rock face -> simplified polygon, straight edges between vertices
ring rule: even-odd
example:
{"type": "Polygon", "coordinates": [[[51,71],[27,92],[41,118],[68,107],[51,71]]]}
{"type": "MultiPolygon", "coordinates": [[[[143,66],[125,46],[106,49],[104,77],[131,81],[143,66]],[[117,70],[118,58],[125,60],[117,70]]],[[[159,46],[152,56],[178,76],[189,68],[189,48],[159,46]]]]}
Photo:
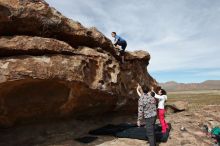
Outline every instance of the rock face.
{"type": "Polygon", "coordinates": [[[131,112],[136,111],[137,99],[136,88],[136,84],[139,83],[144,86],[157,86],[157,82],[149,75],[146,68],[150,59],[150,55],[145,51],[126,52],[126,63],[122,65],[117,55],[118,51],[114,49],[110,40],[94,28],[85,28],[79,23],[69,19],[63,16],[53,8],[51,8],[44,1],[36,0],[0,0],[0,98],[0,126],[10,126],[19,121],[75,116],[90,115],[98,114],[112,111],[125,110],[131,112]]]}

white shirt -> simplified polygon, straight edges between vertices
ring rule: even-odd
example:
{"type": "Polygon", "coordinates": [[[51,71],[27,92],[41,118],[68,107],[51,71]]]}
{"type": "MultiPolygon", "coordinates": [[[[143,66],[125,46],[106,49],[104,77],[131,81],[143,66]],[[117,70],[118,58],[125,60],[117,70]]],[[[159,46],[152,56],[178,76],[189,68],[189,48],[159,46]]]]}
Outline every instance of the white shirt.
{"type": "Polygon", "coordinates": [[[167,100],[167,96],[165,95],[159,95],[155,94],[155,98],[159,100],[158,107],[158,109],[164,109],[165,101],[167,100]]]}

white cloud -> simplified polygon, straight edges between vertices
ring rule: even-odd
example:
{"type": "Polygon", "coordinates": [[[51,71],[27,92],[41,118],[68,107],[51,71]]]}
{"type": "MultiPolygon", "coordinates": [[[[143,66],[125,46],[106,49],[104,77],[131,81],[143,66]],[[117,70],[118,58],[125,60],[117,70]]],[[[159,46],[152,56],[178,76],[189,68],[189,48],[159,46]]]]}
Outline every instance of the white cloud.
{"type": "Polygon", "coordinates": [[[198,72],[193,75],[198,76],[209,76],[216,77],[220,78],[220,70],[210,70],[212,71],[198,72]]]}

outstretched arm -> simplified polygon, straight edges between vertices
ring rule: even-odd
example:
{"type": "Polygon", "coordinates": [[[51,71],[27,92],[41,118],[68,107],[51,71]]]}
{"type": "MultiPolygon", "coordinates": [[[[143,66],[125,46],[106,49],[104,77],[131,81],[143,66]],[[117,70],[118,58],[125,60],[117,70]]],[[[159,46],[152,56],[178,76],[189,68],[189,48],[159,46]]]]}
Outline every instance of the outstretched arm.
{"type": "Polygon", "coordinates": [[[116,46],[118,42],[118,39],[115,39],[114,42],[115,47],[116,46]]]}
{"type": "Polygon", "coordinates": [[[155,93],[155,98],[158,99],[163,99],[164,97],[165,96],[159,95],[155,93]]]}
{"type": "Polygon", "coordinates": [[[140,85],[138,83],[137,90],[137,94],[141,97],[143,95],[143,91],[140,85]]]}
{"type": "Polygon", "coordinates": [[[116,34],[114,41],[114,45],[116,46],[118,42],[119,38],[116,34]]]}

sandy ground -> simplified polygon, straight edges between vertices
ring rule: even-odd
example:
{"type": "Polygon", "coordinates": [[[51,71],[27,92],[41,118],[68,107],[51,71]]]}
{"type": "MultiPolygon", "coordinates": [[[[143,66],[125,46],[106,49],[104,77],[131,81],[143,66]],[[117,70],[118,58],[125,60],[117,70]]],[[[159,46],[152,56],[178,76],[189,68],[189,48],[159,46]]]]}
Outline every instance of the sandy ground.
{"type": "MultiPolygon", "coordinates": [[[[69,119],[57,121],[49,121],[41,123],[32,123],[32,124],[14,127],[7,129],[0,129],[0,146],[144,146],[148,145],[146,141],[123,138],[117,138],[109,136],[98,136],[98,139],[88,144],[79,143],[73,139],[81,137],[88,136],[88,131],[102,126],[109,123],[116,124],[124,122],[136,123],[136,115],[131,115],[127,116],[115,114],[109,114],[104,116],[94,118],[89,118],[86,120],[81,120],[69,119]]],[[[188,111],[177,113],[170,114],[166,116],[167,121],[171,123],[173,128],[170,133],[170,136],[167,143],[158,143],[159,146],[208,146],[212,145],[212,140],[209,138],[202,132],[201,127],[202,124],[207,124],[210,126],[220,125],[220,106],[203,106],[200,110],[188,111]],[[186,131],[181,131],[180,128],[185,127],[186,131]]]]}

